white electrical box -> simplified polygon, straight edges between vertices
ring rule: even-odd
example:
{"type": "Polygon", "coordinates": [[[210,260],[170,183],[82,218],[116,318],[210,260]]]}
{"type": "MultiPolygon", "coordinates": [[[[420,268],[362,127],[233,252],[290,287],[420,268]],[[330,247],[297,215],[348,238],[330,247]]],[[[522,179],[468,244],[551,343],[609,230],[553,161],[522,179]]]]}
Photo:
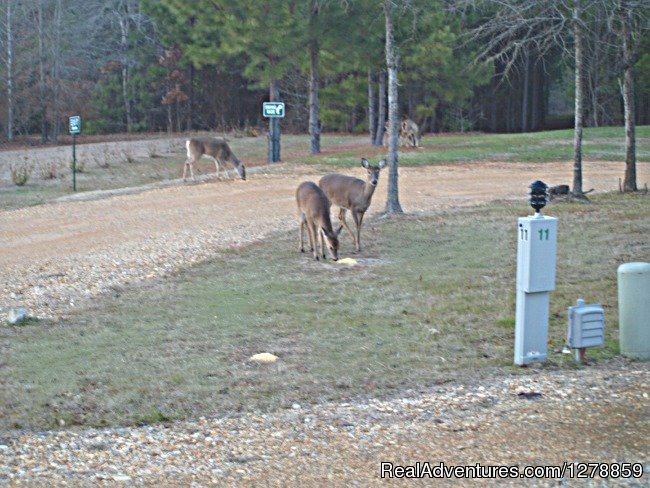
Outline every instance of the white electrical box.
{"type": "Polygon", "coordinates": [[[523,217],[518,219],[518,244],[517,289],[529,293],[533,293],[545,291],[551,291],[555,289],[556,264],[557,236],[557,218],[537,215],[530,217],[523,217]]]}
{"type": "Polygon", "coordinates": [[[568,314],[569,321],[568,328],[568,342],[570,348],[582,348],[600,346],[604,344],[604,310],[600,304],[595,304],[585,305],[584,300],[579,299],[576,306],[568,307],[568,314]]]}

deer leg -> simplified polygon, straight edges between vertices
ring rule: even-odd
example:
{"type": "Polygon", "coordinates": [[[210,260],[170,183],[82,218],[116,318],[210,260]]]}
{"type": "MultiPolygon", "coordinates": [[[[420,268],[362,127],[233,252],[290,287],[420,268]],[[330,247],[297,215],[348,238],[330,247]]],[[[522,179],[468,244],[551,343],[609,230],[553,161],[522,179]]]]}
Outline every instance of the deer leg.
{"type": "Polygon", "coordinates": [[[353,211],[352,214],[354,222],[356,227],[355,244],[356,248],[356,252],[361,252],[360,241],[360,232],[361,226],[363,219],[364,213],[362,212],[353,211]]]}
{"type": "Polygon", "coordinates": [[[304,214],[301,214],[300,218],[299,231],[299,249],[301,253],[304,253],[304,230],[306,223],[304,214]]]}
{"type": "Polygon", "coordinates": [[[326,259],[324,241],[325,241],[325,237],[322,229],[318,228],[318,232],[320,247],[320,254],[324,260],[326,259]]]}
{"type": "Polygon", "coordinates": [[[355,234],[348,225],[345,217],[346,215],[346,209],[344,208],[340,208],[339,215],[339,220],[341,223],[346,229],[350,235],[353,239],[353,242],[355,239],[355,234]]]}
{"type": "Polygon", "coordinates": [[[319,260],[319,257],[317,247],[317,240],[318,238],[317,231],[315,223],[311,222],[312,223],[308,223],[308,228],[310,239],[310,243],[312,247],[313,257],[317,260],[319,260]]]}
{"type": "Polygon", "coordinates": [[[217,178],[219,178],[220,170],[219,166],[219,162],[218,158],[214,157],[211,159],[213,159],[215,163],[216,173],[217,178]]]}
{"type": "Polygon", "coordinates": [[[188,168],[189,168],[192,180],[194,180],[193,167],[193,163],[192,159],[187,159],[184,165],[183,177],[183,181],[186,181],[186,173],[188,168]]]}

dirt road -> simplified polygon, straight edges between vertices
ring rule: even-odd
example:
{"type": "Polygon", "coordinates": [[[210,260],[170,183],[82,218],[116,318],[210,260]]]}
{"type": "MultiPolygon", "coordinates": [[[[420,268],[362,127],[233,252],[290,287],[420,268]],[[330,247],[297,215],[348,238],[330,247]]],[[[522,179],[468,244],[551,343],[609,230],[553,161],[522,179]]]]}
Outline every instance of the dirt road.
{"type": "MultiPolygon", "coordinates": [[[[316,181],[322,176],[309,167],[291,166],[276,172],[252,174],[248,181],[210,181],[199,184],[186,184],[115,196],[103,194],[90,201],[66,201],[0,213],[0,313],[4,316],[10,307],[25,306],[33,315],[56,317],[85,297],[95,296],[110,288],[161,276],[175,269],[213,257],[221,250],[264,239],[272,233],[296,228],[295,189],[300,182],[309,179],[316,181]]],[[[469,205],[500,199],[526,199],[527,185],[537,178],[551,185],[571,182],[571,165],[566,163],[519,164],[494,162],[461,164],[400,169],[400,200],[405,212],[414,213],[461,205],[469,205]]],[[[584,163],[584,188],[599,192],[616,190],[623,170],[621,163],[584,163]]],[[[368,216],[381,212],[386,198],[386,174],[383,174],[368,216]]],[[[650,181],[650,164],[638,164],[638,182],[650,181]]],[[[359,168],[349,173],[362,177],[363,170],[359,168]]]]}

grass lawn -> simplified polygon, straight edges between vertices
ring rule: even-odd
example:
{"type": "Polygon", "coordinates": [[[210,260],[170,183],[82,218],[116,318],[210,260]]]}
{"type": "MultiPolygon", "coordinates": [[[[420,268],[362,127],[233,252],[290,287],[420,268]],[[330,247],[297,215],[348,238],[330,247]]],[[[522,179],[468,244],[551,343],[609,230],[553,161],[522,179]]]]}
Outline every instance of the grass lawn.
{"type": "MultiPolygon", "coordinates": [[[[402,148],[399,158],[400,165],[443,164],[472,161],[509,161],[515,162],[536,161],[570,161],[573,157],[573,130],[562,130],[520,134],[478,134],[434,135],[423,137],[421,149],[402,148]]],[[[125,157],[124,152],[105,150],[106,154],[100,159],[109,166],[101,167],[95,162],[85,162],[83,173],[77,175],[77,191],[105,190],[143,185],[180,178],[185,154],[182,144],[178,144],[174,153],[149,150],[146,157],[125,157]]],[[[368,157],[375,161],[385,156],[385,148],[368,146],[368,136],[324,134],[321,141],[322,155],[309,155],[309,141],[306,135],[282,135],[282,158],[285,163],[304,163],[340,167],[358,166],[359,157],[368,157]]],[[[70,170],[66,166],[59,168],[59,179],[43,180],[35,172],[25,186],[17,187],[0,179],[0,211],[45,203],[73,193],[70,170]]],[[[583,160],[624,161],[624,127],[606,127],[584,129],[583,160]]],[[[229,142],[236,155],[248,165],[263,165],[265,170],[277,170],[279,167],[266,166],[267,144],[265,137],[250,138],[234,138],[229,142]]],[[[639,126],[637,130],[637,159],[639,163],[650,163],[650,126],[639,126]]],[[[205,158],[196,166],[205,173],[214,171],[213,163],[205,158]]],[[[33,149],[29,154],[34,162],[39,161],[48,150],[33,149]]],[[[0,166],[0,171],[8,171],[7,167],[0,166]]]]}
{"type": "MultiPolygon", "coordinates": [[[[44,429],[61,425],[117,425],[147,423],[206,415],[230,415],[243,411],[268,411],[301,403],[395,395],[454,380],[467,380],[491,374],[527,374],[513,365],[516,217],[532,213],[525,203],[496,203],[487,207],[466,208],[367,222],[364,228],[366,246],[358,266],[349,267],[331,262],[316,262],[295,250],[296,234],[284,233],[189,269],[169,279],[115,292],[59,323],[32,322],[22,327],[0,327],[0,341],[11,346],[2,358],[0,429],[18,428],[44,429]],[[281,359],[273,365],[256,365],[246,360],[259,351],[274,353],[281,359]]],[[[592,206],[578,203],[553,205],[548,213],[559,218],[557,289],[551,296],[549,361],[535,368],[575,368],[572,356],[560,354],[566,338],[566,309],[578,298],[604,305],[606,317],[606,344],[587,353],[595,361],[607,361],[618,355],[616,268],[628,260],[650,260],[648,195],[595,195],[592,206]]],[[[343,235],[344,250],[350,248],[350,237],[343,235]]]]}

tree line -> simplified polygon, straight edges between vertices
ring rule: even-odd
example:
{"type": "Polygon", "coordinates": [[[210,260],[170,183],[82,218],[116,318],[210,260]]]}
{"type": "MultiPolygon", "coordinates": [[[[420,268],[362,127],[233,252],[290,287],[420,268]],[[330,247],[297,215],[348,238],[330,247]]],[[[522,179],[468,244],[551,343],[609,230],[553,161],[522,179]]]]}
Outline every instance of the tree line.
{"type": "Polygon", "coordinates": [[[253,129],[266,123],[261,114],[262,101],[283,100],[288,107],[282,130],[311,133],[311,152],[318,152],[321,131],[366,131],[373,143],[380,144],[388,114],[389,70],[386,57],[386,5],[390,6],[398,92],[396,112],[414,119],[425,132],[458,131],[521,132],[574,126],[577,116],[585,126],[623,124],[627,109],[634,124],[650,124],[650,65],[649,2],[640,0],[240,0],[236,2],[220,0],[5,0],[0,8],[0,84],[5,97],[0,98],[0,127],[7,140],[23,134],[39,134],[43,142],[58,140],[70,115],[82,115],[85,133],[253,129]]]}

